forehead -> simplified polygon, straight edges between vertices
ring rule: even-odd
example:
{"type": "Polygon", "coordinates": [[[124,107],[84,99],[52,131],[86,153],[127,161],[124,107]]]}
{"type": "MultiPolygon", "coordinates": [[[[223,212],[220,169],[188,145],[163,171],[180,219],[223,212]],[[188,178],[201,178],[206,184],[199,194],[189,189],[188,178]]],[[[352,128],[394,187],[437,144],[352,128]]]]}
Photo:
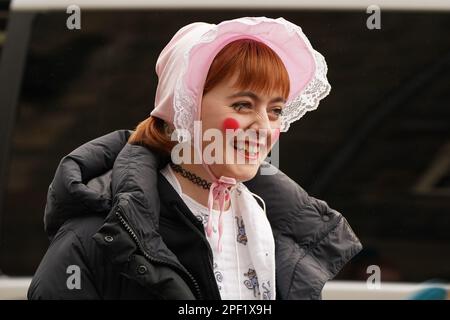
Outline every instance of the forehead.
{"type": "Polygon", "coordinates": [[[226,98],[231,99],[240,97],[245,96],[252,98],[256,100],[261,99],[265,99],[282,98],[279,100],[285,100],[282,96],[281,90],[277,88],[273,88],[270,90],[263,91],[258,89],[247,86],[239,86],[238,81],[238,73],[234,73],[232,77],[225,78],[224,80],[217,84],[216,88],[218,92],[220,92],[226,95],[226,98]]]}

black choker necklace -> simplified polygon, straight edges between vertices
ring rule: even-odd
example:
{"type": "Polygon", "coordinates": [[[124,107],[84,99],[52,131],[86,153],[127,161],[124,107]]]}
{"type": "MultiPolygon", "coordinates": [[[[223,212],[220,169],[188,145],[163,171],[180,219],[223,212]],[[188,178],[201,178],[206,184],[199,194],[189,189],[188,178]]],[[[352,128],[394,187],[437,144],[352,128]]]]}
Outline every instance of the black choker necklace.
{"type": "Polygon", "coordinates": [[[174,162],[169,162],[169,163],[173,170],[179,173],[185,178],[189,179],[193,183],[198,185],[205,189],[209,190],[211,186],[211,183],[206,180],[201,178],[193,173],[190,172],[186,170],[179,165],[172,163],[174,162]]]}

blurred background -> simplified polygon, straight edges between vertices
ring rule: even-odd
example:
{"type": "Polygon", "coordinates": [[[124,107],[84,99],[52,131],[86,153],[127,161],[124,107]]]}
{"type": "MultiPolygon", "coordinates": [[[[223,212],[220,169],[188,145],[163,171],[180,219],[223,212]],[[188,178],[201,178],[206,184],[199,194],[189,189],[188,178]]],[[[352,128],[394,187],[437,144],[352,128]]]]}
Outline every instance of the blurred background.
{"type": "Polygon", "coordinates": [[[328,64],[328,78],[333,89],[316,111],[309,112],[280,138],[280,168],[314,197],[322,199],[345,216],[365,247],[335,278],[342,281],[367,281],[367,266],[376,265],[381,268],[381,281],[397,283],[449,282],[450,272],[450,4],[442,1],[425,3],[394,1],[389,4],[379,0],[381,11],[381,29],[368,30],[366,8],[370,3],[351,1],[317,2],[280,1],[273,5],[251,1],[246,5],[219,1],[214,5],[205,1],[179,4],[167,0],[164,5],[147,1],[145,6],[120,5],[81,7],[81,30],[68,30],[66,5],[52,7],[43,1],[16,1],[12,7],[8,1],[1,1],[0,6],[0,213],[0,275],[12,277],[31,277],[49,245],[43,226],[43,215],[48,187],[62,157],[80,145],[99,136],[118,129],[133,129],[136,124],[147,117],[152,109],[157,82],[155,64],[159,53],[179,28],[194,21],[214,23],[243,16],[282,17],[301,26],[314,48],[324,55],[328,64]]]}

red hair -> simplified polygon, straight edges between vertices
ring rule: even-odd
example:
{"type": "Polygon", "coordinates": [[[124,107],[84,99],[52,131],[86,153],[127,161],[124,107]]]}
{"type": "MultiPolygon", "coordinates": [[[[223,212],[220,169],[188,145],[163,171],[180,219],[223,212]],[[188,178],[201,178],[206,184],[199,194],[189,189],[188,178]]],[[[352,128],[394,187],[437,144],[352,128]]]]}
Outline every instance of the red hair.
{"type": "Polygon", "coordinates": [[[276,53],[269,47],[263,43],[252,39],[241,39],[230,43],[223,48],[215,58],[211,65],[205,82],[203,94],[205,94],[219,83],[230,79],[235,73],[239,74],[236,81],[232,86],[238,89],[242,90],[246,89],[265,94],[269,94],[276,92],[280,94],[287,100],[290,89],[290,83],[287,71],[282,61],[276,53]]]}
{"type": "MultiPolygon", "coordinates": [[[[228,44],[217,54],[212,63],[208,72],[204,87],[203,94],[205,94],[221,82],[229,80],[234,74],[238,73],[237,81],[231,86],[241,90],[249,90],[267,95],[276,92],[287,100],[290,89],[290,83],[288,73],[280,57],[269,47],[263,43],[252,39],[239,39],[228,44]]],[[[166,134],[164,128],[164,120],[151,116],[139,123],[134,132],[127,141],[132,144],[140,144],[165,153],[170,154],[172,148],[178,142],[172,141],[166,134]]]]}

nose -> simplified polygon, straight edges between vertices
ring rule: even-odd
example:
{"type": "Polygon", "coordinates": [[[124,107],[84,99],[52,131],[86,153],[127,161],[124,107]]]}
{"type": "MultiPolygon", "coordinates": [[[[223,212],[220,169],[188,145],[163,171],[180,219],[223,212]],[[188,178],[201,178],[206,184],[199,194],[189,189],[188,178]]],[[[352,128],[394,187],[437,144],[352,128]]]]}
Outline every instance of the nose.
{"type": "Polygon", "coordinates": [[[254,112],[254,118],[249,128],[250,129],[255,132],[257,141],[262,144],[267,146],[268,142],[266,140],[271,134],[272,131],[271,124],[269,117],[266,111],[262,112],[258,110],[253,110],[254,112]]]}
{"type": "Polygon", "coordinates": [[[253,129],[257,131],[262,129],[269,130],[271,129],[271,125],[267,112],[261,112],[258,110],[253,110],[254,114],[254,118],[249,128],[253,129]]]}

